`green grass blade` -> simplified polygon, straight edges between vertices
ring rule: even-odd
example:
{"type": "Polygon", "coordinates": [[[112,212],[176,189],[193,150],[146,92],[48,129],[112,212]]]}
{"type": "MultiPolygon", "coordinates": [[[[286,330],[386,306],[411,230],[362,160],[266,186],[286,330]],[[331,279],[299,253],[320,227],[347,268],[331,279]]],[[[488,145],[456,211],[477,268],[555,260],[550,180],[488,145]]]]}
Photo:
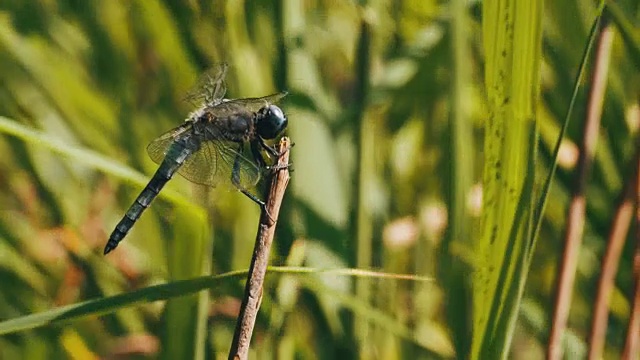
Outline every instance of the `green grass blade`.
{"type": "Polygon", "coordinates": [[[485,127],[485,155],[483,197],[482,237],[477,244],[476,251],[478,257],[473,278],[474,300],[472,358],[477,359],[506,357],[517,312],[520,285],[526,277],[526,268],[522,265],[527,258],[528,242],[531,232],[534,174],[532,162],[535,158],[537,135],[535,122],[539,88],[539,72],[541,60],[542,1],[524,2],[497,0],[483,3],[483,29],[486,61],[485,76],[485,85],[488,98],[489,118],[485,127]]]}
{"type": "MultiPolygon", "coordinates": [[[[186,280],[180,280],[165,284],[157,285],[109,297],[86,301],[42,312],[0,322],[0,336],[45,326],[58,324],[87,316],[98,316],[114,312],[123,308],[147,304],[151,302],[181,297],[193,294],[199,291],[218,287],[227,281],[233,281],[242,279],[246,277],[247,271],[243,270],[212,276],[203,276],[186,280]]],[[[432,278],[410,275],[402,275],[379,273],[357,269],[318,269],[295,267],[268,267],[268,273],[275,273],[305,275],[321,274],[403,280],[422,282],[433,282],[432,278]]]]}
{"type": "Polygon", "coordinates": [[[467,1],[462,0],[451,1],[452,15],[452,34],[453,84],[451,91],[450,140],[448,144],[450,153],[447,167],[449,171],[447,183],[448,187],[447,195],[448,221],[447,233],[442,245],[439,269],[439,277],[443,279],[442,283],[446,298],[445,307],[447,320],[455,346],[457,359],[468,358],[471,347],[471,326],[472,318],[471,285],[469,278],[471,268],[464,258],[455,255],[454,246],[461,244],[469,250],[475,240],[471,232],[477,225],[469,210],[469,195],[474,182],[473,169],[473,160],[475,156],[473,129],[471,113],[472,106],[469,101],[470,85],[472,81],[473,60],[470,54],[470,34],[473,30],[468,15],[467,1]]]}
{"type": "Polygon", "coordinates": [[[216,276],[206,276],[159,285],[149,287],[115,296],[86,301],[75,304],[0,322],[0,335],[12,333],[72,320],[91,315],[94,316],[108,314],[123,308],[150,303],[154,301],[165,300],[191,294],[220,284],[224,280],[231,277],[240,277],[246,275],[246,272],[234,272],[216,276]]]}
{"type": "MultiPolygon", "coordinates": [[[[40,131],[25,126],[14,120],[0,116],[0,133],[4,133],[15,137],[28,143],[48,149],[77,163],[111,175],[138,186],[143,187],[148,183],[149,179],[148,177],[107,157],[82,147],[68,144],[58,139],[40,131]]],[[[199,208],[183,195],[169,189],[165,189],[158,195],[176,204],[184,205],[199,208]]]]}
{"type": "Polygon", "coordinates": [[[553,160],[550,171],[545,181],[539,198],[534,216],[534,232],[531,241],[531,250],[529,253],[530,257],[528,261],[530,262],[535,248],[538,233],[539,233],[550,190],[558,165],[557,160],[562,142],[565,137],[568,126],[574,110],[581,82],[586,70],[588,61],[593,48],[601,19],[603,6],[601,5],[599,15],[594,20],[590,32],[587,45],[584,50],[580,66],[574,82],[572,95],[562,127],[554,148],[553,156],[553,160]]]}
{"type": "MultiPolygon", "coordinates": [[[[183,358],[188,359],[204,359],[204,347],[206,340],[206,323],[208,314],[209,300],[208,292],[202,291],[196,294],[172,299],[168,302],[163,315],[165,319],[164,325],[162,358],[169,359],[183,358]]],[[[175,210],[175,230],[173,238],[169,245],[170,252],[173,256],[168,257],[169,267],[168,265],[170,280],[181,280],[209,274],[211,267],[211,246],[209,246],[210,233],[206,226],[207,222],[205,216],[188,207],[179,206],[175,210]]]]}

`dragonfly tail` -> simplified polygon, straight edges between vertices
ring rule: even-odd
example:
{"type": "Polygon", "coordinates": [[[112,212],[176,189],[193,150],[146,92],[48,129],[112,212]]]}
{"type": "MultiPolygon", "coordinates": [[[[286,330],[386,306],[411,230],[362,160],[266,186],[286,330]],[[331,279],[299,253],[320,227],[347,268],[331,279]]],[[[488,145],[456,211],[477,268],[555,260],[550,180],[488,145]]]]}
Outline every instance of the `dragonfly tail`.
{"type": "Polygon", "coordinates": [[[150,181],[130,207],[124,216],[116,226],[111,235],[104,249],[104,256],[114,250],[127,234],[141,215],[155,198],[163,187],[172,176],[178,166],[166,166],[163,162],[150,181]]]}
{"type": "Polygon", "coordinates": [[[139,217],[146,208],[139,201],[140,197],[141,197],[149,190],[145,188],[133,205],[130,208],[125,215],[120,221],[112,233],[105,247],[103,254],[106,255],[117,247],[120,241],[126,236],[128,232],[139,217]],[[135,208],[140,208],[138,207],[142,207],[136,212],[135,208]]]}
{"type": "Polygon", "coordinates": [[[117,225],[113,231],[104,249],[105,255],[114,250],[123,239],[141,215],[155,198],[163,187],[184,162],[197,148],[194,144],[189,142],[188,138],[181,141],[175,141],[168,149],[166,155],[155,174],[117,225]]]}

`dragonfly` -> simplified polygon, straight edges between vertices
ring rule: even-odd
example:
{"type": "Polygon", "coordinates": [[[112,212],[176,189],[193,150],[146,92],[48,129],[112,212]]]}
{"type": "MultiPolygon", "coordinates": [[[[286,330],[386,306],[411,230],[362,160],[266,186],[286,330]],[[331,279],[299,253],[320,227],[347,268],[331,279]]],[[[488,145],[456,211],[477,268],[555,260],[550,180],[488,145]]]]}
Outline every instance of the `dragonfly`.
{"type": "Polygon", "coordinates": [[[282,134],[288,125],[288,120],[281,108],[276,105],[288,92],[282,92],[258,98],[225,99],[226,87],[225,81],[228,65],[223,63],[215,66],[201,77],[192,90],[187,95],[186,99],[200,106],[188,115],[184,123],[158,137],[148,145],[147,150],[149,157],[160,165],[149,182],[136,199],[112,232],[104,249],[105,255],[114,250],[127,234],[142,214],[176,172],[193,183],[211,186],[222,184],[233,186],[264,209],[265,203],[249,191],[259,182],[262,172],[271,168],[264,158],[263,151],[270,157],[276,157],[280,155],[276,149],[265,142],[276,138],[282,134]]]}

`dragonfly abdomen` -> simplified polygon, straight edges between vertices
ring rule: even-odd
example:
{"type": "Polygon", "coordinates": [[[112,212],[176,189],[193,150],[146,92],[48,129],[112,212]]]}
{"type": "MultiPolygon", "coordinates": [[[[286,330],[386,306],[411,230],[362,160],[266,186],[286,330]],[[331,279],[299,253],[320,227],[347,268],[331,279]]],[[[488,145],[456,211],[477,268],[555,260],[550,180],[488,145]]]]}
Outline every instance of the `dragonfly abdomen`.
{"type": "Polygon", "coordinates": [[[183,142],[177,141],[168,150],[166,156],[155,173],[152,178],[135,200],[113,231],[104,250],[105,255],[116,248],[142,214],[155,198],[164,186],[171,178],[184,162],[195,150],[186,146],[183,142]]]}

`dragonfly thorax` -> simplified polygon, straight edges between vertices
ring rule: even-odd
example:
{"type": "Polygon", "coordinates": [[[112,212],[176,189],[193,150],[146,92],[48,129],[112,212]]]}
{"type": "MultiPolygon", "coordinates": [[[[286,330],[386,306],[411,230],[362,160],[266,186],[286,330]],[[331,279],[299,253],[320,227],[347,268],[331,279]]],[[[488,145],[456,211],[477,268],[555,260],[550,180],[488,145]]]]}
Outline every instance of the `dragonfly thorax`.
{"type": "Polygon", "coordinates": [[[288,124],[288,120],[281,109],[275,105],[270,105],[260,109],[256,115],[256,119],[255,122],[258,135],[265,139],[274,139],[285,130],[288,124]]]}

